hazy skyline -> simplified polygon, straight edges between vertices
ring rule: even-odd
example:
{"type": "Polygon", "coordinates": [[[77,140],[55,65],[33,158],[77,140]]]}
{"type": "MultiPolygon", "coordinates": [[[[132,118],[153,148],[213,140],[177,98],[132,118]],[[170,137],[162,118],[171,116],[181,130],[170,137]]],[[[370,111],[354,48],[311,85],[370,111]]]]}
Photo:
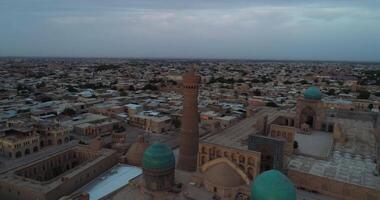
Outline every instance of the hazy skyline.
{"type": "Polygon", "coordinates": [[[91,57],[155,57],[178,58],[236,58],[259,59],[297,59],[371,61],[380,61],[380,1],[367,1],[341,0],[319,1],[296,0],[288,1],[272,0],[263,2],[238,0],[234,1],[221,0],[217,1],[205,0],[186,1],[182,0],[153,1],[143,0],[116,0],[110,1],[88,0],[3,0],[0,3],[0,56],[38,56],[91,57]]]}

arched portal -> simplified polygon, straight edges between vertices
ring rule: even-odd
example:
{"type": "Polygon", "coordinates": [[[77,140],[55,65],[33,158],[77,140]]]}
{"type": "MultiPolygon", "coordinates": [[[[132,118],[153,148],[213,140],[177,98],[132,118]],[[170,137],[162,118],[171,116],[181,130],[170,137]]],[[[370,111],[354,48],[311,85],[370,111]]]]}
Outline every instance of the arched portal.
{"type": "Polygon", "coordinates": [[[315,128],[316,118],[316,114],[315,110],[310,107],[306,107],[301,111],[300,118],[300,126],[305,123],[309,125],[310,128],[315,128]]]}

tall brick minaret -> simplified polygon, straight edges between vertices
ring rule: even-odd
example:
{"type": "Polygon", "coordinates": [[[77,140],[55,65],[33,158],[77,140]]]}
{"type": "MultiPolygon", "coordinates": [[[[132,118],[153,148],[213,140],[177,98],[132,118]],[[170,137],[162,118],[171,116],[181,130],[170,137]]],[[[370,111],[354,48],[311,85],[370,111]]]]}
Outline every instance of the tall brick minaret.
{"type": "Polygon", "coordinates": [[[198,84],[200,80],[200,77],[196,75],[194,71],[190,71],[183,75],[183,83],[182,87],[183,97],[183,111],[181,125],[180,151],[179,156],[178,167],[179,169],[191,172],[196,171],[197,167],[197,159],[199,138],[198,127],[199,118],[198,107],[198,84]]]}

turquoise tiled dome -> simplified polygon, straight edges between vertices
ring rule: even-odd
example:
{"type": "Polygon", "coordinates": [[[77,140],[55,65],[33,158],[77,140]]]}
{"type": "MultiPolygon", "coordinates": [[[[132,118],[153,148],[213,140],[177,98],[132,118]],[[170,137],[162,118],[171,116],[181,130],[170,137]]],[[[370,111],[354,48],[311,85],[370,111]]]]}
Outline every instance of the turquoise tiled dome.
{"type": "Polygon", "coordinates": [[[271,170],[264,172],[258,176],[257,176],[252,185],[251,190],[251,200],[296,200],[296,190],[292,182],[284,175],[280,172],[276,170],[271,170]]]}
{"type": "Polygon", "coordinates": [[[306,99],[315,100],[321,100],[322,96],[322,94],[319,88],[314,86],[309,87],[306,91],[305,89],[304,95],[305,100],[306,99]]]}
{"type": "Polygon", "coordinates": [[[155,143],[151,145],[144,151],[143,158],[143,168],[146,169],[155,169],[153,170],[162,169],[168,169],[174,167],[175,167],[175,158],[173,152],[170,147],[165,144],[159,143],[155,143]]]}

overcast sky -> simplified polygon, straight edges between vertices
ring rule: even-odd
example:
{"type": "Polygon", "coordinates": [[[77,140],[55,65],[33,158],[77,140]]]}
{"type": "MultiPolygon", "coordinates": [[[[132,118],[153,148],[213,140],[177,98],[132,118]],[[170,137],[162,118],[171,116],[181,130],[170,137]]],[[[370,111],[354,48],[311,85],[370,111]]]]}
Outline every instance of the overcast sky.
{"type": "Polygon", "coordinates": [[[0,0],[0,56],[37,56],[100,57],[159,57],[182,58],[238,58],[261,59],[298,59],[380,61],[380,0],[269,0],[263,1],[243,0],[97,0],[0,0]]]}

